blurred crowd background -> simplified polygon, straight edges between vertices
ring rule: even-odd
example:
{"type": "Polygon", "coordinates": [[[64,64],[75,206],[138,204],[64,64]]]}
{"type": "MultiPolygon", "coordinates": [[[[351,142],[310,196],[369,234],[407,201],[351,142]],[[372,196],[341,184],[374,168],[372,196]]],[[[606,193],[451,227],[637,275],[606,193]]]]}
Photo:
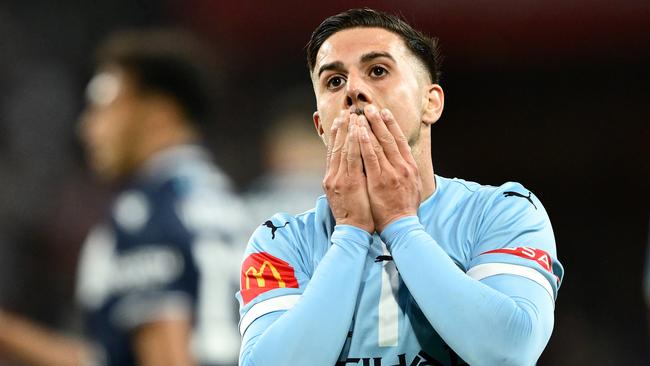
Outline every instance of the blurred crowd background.
{"type": "Polygon", "coordinates": [[[399,13],[416,27],[440,38],[444,59],[442,86],[446,94],[445,113],[432,131],[435,173],[494,185],[510,180],[520,181],[543,201],[554,226],[558,252],[567,272],[556,305],[556,329],[539,365],[650,365],[649,308],[644,301],[643,286],[650,217],[650,3],[644,0],[452,1],[291,1],[131,0],[69,1],[3,0],[0,9],[0,306],[72,334],[79,326],[73,298],[78,250],[90,225],[97,221],[110,196],[110,188],[100,186],[88,171],[76,133],[77,118],[84,105],[84,89],[92,73],[91,53],[97,43],[116,29],[167,26],[189,29],[214,45],[220,64],[222,88],[218,96],[218,117],[210,128],[208,144],[250,204],[251,231],[274,211],[300,212],[310,207],[319,193],[325,150],[313,131],[311,117],[315,104],[303,49],[313,29],[326,17],[352,7],[366,6],[399,13]]]}

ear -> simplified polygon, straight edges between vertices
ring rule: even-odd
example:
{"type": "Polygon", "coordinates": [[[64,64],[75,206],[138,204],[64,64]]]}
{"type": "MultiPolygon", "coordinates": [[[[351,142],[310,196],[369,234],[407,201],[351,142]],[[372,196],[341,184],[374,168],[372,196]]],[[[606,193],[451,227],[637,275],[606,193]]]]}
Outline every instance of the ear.
{"type": "Polygon", "coordinates": [[[322,138],[324,137],[324,130],[321,123],[320,118],[318,111],[315,111],[313,114],[313,119],[314,125],[317,131],[318,135],[322,138]]]}
{"type": "Polygon", "coordinates": [[[424,107],[423,110],[422,121],[430,125],[435,123],[440,117],[442,113],[444,106],[444,93],[440,85],[436,84],[430,84],[426,87],[425,94],[423,100],[424,107]]]}
{"type": "Polygon", "coordinates": [[[328,137],[325,134],[324,128],[323,127],[321,119],[320,121],[320,116],[318,111],[313,112],[313,119],[314,125],[319,136],[325,145],[326,147],[327,145],[327,141],[328,137]]]}

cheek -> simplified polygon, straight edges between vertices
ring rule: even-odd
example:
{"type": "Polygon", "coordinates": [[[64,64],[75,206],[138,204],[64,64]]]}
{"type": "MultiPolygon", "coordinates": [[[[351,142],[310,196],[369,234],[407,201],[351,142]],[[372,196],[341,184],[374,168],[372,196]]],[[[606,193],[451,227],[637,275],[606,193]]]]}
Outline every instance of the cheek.
{"type": "Polygon", "coordinates": [[[420,99],[412,87],[408,87],[400,86],[400,87],[392,89],[388,95],[390,95],[390,99],[385,106],[390,109],[405,135],[408,137],[413,134],[415,129],[419,128],[422,117],[422,113],[420,99]]]}
{"type": "Polygon", "coordinates": [[[128,143],[129,139],[129,116],[119,111],[113,110],[103,114],[96,122],[95,129],[93,132],[91,142],[95,147],[100,149],[104,159],[108,159],[112,160],[119,159],[119,156],[124,148],[124,145],[128,143]]]}
{"type": "Polygon", "coordinates": [[[110,116],[108,116],[109,124],[110,122],[109,132],[112,138],[117,139],[122,139],[126,137],[134,130],[138,127],[134,122],[136,113],[132,108],[123,107],[125,108],[115,108],[112,112],[110,116]]]}
{"type": "Polygon", "coordinates": [[[93,148],[98,148],[107,144],[111,140],[110,135],[110,119],[108,119],[105,113],[99,113],[95,115],[89,120],[84,128],[84,142],[88,145],[93,148]]]}

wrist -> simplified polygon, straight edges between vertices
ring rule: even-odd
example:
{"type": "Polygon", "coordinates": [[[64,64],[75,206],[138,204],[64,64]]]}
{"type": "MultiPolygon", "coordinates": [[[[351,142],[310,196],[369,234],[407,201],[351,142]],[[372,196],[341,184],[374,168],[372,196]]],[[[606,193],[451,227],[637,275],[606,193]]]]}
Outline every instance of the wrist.
{"type": "Polygon", "coordinates": [[[363,224],[343,219],[338,219],[340,220],[336,220],[336,226],[342,225],[343,226],[348,226],[357,228],[362,230],[370,234],[374,233],[375,229],[375,228],[374,224],[363,224]]]}
{"type": "Polygon", "coordinates": [[[334,229],[334,232],[332,233],[331,240],[333,244],[341,245],[345,242],[350,242],[356,245],[361,246],[365,248],[369,248],[372,242],[372,236],[370,233],[363,229],[353,225],[341,224],[337,224],[334,229]]]}
{"type": "Polygon", "coordinates": [[[414,230],[422,230],[424,229],[419,220],[419,216],[413,215],[411,216],[404,216],[398,219],[393,221],[388,225],[384,229],[380,234],[381,239],[387,246],[390,251],[392,245],[398,241],[402,237],[410,232],[414,230]]]}
{"type": "Polygon", "coordinates": [[[381,223],[376,223],[375,225],[377,232],[381,234],[382,232],[386,230],[387,227],[400,220],[407,217],[416,217],[417,219],[417,213],[415,212],[413,213],[405,213],[397,214],[386,219],[381,223]]]}

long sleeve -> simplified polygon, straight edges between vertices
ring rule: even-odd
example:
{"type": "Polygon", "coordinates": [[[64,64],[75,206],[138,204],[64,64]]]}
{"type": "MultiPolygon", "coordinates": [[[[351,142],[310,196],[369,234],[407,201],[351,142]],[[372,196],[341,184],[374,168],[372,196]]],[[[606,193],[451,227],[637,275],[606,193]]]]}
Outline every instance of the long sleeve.
{"type": "MultiPolygon", "coordinates": [[[[367,232],[352,226],[337,225],[331,238],[332,245],[318,265],[295,305],[285,310],[269,311],[255,319],[245,330],[240,355],[240,365],[251,366],[280,365],[334,365],[342,349],[351,323],[360,286],[364,263],[372,238],[367,232]]],[[[275,299],[271,298],[255,305],[261,305],[275,299]]],[[[247,313],[256,312],[254,306],[247,313]]]]}
{"type": "Polygon", "coordinates": [[[401,277],[432,326],[441,336],[464,360],[473,365],[533,365],[546,345],[553,327],[553,299],[544,287],[528,278],[511,274],[499,274],[477,281],[463,272],[429,234],[424,229],[416,216],[401,219],[388,226],[381,235],[392,255],[401,277]]]}

